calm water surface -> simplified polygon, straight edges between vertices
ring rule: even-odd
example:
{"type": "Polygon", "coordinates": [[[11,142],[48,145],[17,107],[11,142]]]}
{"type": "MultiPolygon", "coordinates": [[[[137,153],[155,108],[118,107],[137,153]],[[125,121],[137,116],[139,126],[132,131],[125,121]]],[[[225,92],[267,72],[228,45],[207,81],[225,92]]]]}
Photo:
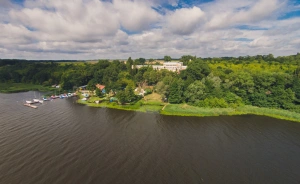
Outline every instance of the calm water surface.
{"type": "Polygon", "coordinates": [[[76,98],[59,99],[40,105],[38,109],[33,109],[23,106],[24,99],[33,99],[34,92],[13,94],[0,94],[0,184],[33,184],[38,183],[45,184],[49,183],[62,184],[87,184],[91,183],[110,184],[175,184],[226,183],[231,184],[244,183],[281,184],[300,183],[300,123],[296,123],[258,116],[210,117],[205,118],[164,116],[154,113],[144,113],[87,107],[75,103],[76,98]]]}

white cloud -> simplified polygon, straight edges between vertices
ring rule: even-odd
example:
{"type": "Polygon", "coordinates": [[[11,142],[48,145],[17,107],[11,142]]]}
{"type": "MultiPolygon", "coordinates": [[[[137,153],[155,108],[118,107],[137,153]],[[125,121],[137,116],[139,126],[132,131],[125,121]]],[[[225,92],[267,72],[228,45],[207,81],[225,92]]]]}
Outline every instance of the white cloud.
{"type": "Polygon", "coordinates": [[[215,29],[228,27],[240,24],[246,24],[258,22],[273,16],[274,11],[279,9],[279,8],[284,5],[277,0],[258,0],[252,1],[242,0],[234,4],[230,4],[236,2],[234,1],[225,0],[224,2],[220,3],[222,8],[218,6],[216,7],[209,6],[208,9],[213,14],[210,20],[207,24],[207,28],[211,28],[215,29]],[[217,13],[214,11],[218,11],[217,13]]]}
{"type": "Polygon", "coordinates": [[[0,58],[54,59],[73,59],[124,58],[133,57],[160,58],[167,54],[175,58],[188,54],[204,57],[250,55],[273,53],[275,55],[287,55],[299,52],[300,46],[299,40],[300,21],[299,17],[282,20],[277,20],[278,16],[294,9],[286,0],[217,0],[207,3],[178,9],[171,11],[164,8],[162,4],[169,3],[175,7],[179,1],[175,0],[152,1],[144,0],[113,0],[109,1],[89,0],[72,0],[67,1],[55,0],[26,0],[23,6],[14,5],[8,0],[0,0],[0,58]],[[257,30],[234,28],[240,25],[244,25],[256,28],[265,28],[257,30]],[[153,9],[159,9],[165,12],[161,14],[153,9]],[[134,32],[135,34],[126,33],[126,31],[134,32]]]}
{"type": "Polygon", "coordinates": [[[187,34],[191,34],[198,26],[202,21],[203,20],[205,15],[203,11],[199,8],[194,6],[193,8],[185,8],[179,9],[174,12],[173,12],[166,16],[167,22],[167,28],[172,32],[176,34],[183,35],[187,34]]]}
{"type": "MultiPolygon", "coordinates": [[[[119,30],[119,21],[117,15],[113,14],[113,8],[111,4],[92,0],[85,3],[81,0],[72,1],[71,3],[68,3],[56,0],[44,0],[39,3],[40,6],[44,5],[48,10],[40,8],[25,8],[20,11],[16,10],[9,11],[13,23],[20,24],[35,30],[39,33],[41,33],[43,38],[47,40],[68,40],[99,39],[100,36],[107,35],[113,35],[119,30]],[[55,11],[51,10],[55,8],[55,11]]],[[[33,1],[29,1],[26,5],[30,7],[33,1]]]]}
{"type": "Polygon", "coordinates": [[[114,7],[119,15],[119,18],[121,23],[124,28],[130,31],[139,31],[144,30],[151,27],[152,24],[156,23],[160,19],[160,15],[148,5],[145,3],[138,1],[117,0],[114,0],[113,3],[114,7]]]}

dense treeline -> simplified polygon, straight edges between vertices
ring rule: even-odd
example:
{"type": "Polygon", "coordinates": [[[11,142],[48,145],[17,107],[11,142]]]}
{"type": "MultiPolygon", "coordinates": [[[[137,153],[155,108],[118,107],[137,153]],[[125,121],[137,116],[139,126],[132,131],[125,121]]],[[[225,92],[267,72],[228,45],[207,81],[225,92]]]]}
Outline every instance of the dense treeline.
{"type": "Polygon", "coordinates": [[[143,64],[147,61],[143,58],[132,60],[130,57],[126,62],[102,60],[95,64],[87,63],[68,63],[64,64],[53,62],[26,62],[11,60],[10,61],[4,60],[0,61],[0,82],[23,83],[41,84],[47,86],[55,84],[60,84],[63,89],[73,89],[82,85],[88,84],[88,89],[94,90],[97,83],[106,85],[106,92],[114,91],[122,103],[135,101],[137,99],[133,92],[136,86],[155,86],[155,91],[161,95],[163,100],[173,103],[187,103],[195,106],[206,107],[236,107],[244,104],[262,107],[277,108],[287,109],[293,111],[300,112],[300,54],[274,58],[273,55],[259,56],[250,56],[234,58],[233,57],[223,58],[198,58],[195,56],[182,56],[180,60],[189,67],[185,70],[178,73],[162,70],[158,71],[148,67],[144,67],[136,70],[132,65],[143,64]]]}

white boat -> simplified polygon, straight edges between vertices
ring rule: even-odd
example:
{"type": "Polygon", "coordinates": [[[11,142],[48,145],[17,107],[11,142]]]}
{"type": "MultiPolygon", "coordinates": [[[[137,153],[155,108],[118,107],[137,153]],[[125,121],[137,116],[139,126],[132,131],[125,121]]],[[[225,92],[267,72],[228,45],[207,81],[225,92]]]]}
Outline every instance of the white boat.
{"type": "Polygon", "coordinates": [[[26,101],[28,100],[24,101],[27,103],[25,104],[32,104],[34,102],[30,101],[26,101]]]}
{"type": "Polygon", "coordinates": [[[33,99],[33,100],[34,103],[38,103],[39,101],[39,99],[33,99]]]}
{"type": "Polygon", "coordinates": [[[39,103],[43,104],[41,103],[45,102],[43,100],[39,100],[39,103]]]}

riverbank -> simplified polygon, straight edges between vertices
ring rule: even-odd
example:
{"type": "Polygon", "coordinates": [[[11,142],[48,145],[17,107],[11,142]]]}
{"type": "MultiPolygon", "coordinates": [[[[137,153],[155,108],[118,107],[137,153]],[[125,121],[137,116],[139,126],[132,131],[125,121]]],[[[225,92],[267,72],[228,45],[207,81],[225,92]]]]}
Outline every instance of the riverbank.
{"type": "Polygon", "coordinates": [[[34,91],[42,91],[40,92],[52,91],[55,89],[51,87],[47,87],[40,85],[31,84],[21,83],[0,83],[0,93],[15,93],[19,92],[34,91]]]}
{"type": "Polygon", "coordinates": [[[295,112],[293,112],[286,110],[280,109],[276,109],[262,108],[248,105],[235,108],[205,108],[190,106],[186,104],[168,104],[164,109],[164,110],[159,112],[164,115],[186,116],[196,116],[200,117],[209,116],[215,116],[230,115],[228,116],[237,115],[244,115],[248,114],[266,116],[284,120],[294,121],[296,122],[300,122],[300,114],[295,112]]]}
{"type": "Polygon", "coordinates": [[[93,101],[100,100],[101,102],[101,99],[92,97],[88,101],[84,101],[81,99],[79,99],[78,98],[77,103],[86,105],[92,107],[99,107],[116,109],[123,110],[135,111],[144,112],[160,112],[165,105],[165,104],[160,102],[150,101],[141,100],[136,103],[132,104],[120,105],[116,102],[111,102],[103,100],[102,102],[97,104],[93,101]]]}
{"type": "Polygon", "coordinates": [[[223,116],[244,115],[249,114],[266,116],[284,120],[287,120],[296,122],[300,122],[300,114],[298,113],[280,109],[275,109],[261,108],[253,106],[243,106],[236,108],[204,108],[192,106],[185,104],[170,104],[159,102],[152,101],[148,102],[144,100],[141,100],[134,104],[130,105],[119,105],[115,102],[104,102],[97,104],[86,101],[82,101],[80,98],[77,102],[80,104],[82,104],[93,107],[99,107],[110,108],[114,109],[135,111],[144,112],[155,112],[159,113],[163,115],[180,116],[194,116],[198,117],[213,116],[223,116]]]}

